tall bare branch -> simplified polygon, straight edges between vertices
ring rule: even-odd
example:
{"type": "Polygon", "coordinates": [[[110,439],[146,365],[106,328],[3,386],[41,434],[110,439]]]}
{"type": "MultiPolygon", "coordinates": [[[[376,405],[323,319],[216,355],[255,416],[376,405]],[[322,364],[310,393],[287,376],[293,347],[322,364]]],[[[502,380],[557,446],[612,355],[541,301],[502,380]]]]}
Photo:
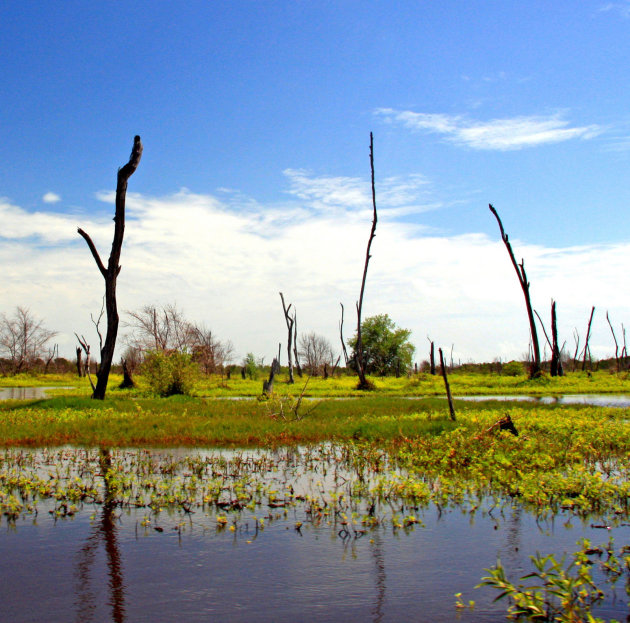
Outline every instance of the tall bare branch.
{"type": "Polygon", "coordinates": [[[114,221],[115,225],[112,246],[107,266],[105,267],[92,240],[86,232],[79,228],[78,232],[86,241],[99,270],[104,277],[105,285],[105,302],[107,317],[107,330],[105,342],[101,349],[101,362],[97,375],[98,379],[93,394],[93,399],[104,399],[115,348],[119,322],[116,297],[117,278],[121,268],[119,264],[124,234],[126,193],[128,184],[128,180],[138,167],[143,151],[142,143],[139,136],[135,136],[132,151],[128,162],[118,170],[114,221]]]}
{"type": "Polygon", "coordinates": [[[367,389],[371,386],[368,382],[366,378],[361,329],[362,312],[363,300],[369,262],[371,256],[370,252],[372,242],[375,236],[375,232],[377,224],[377,216],[375,186],[374,160],[373,149],[373,134],[370,132],[370,153],[371,183],[373,214],[372,226],[367,246],[365,262],[359,299],[356,305],[358,322],[357,329],[356,363],[360,389],[367,389]]]}
{"type": "Polygon", "coordinates": [[[529,289],[530,283],[528,282],[523,259],[519,265],[515,259],[508,237],[504,230],[501,220],[497,212],[493,206],[489,203],[489,208],[497,220],[500,229],[501,237],[509,254],[511,262],[516,272],[525,299],[530,329],[533,353],[533,358],[530,368],[530,379],[539,375],[541,371],[540,351],[533,310],[531,304],[529,289]]]}

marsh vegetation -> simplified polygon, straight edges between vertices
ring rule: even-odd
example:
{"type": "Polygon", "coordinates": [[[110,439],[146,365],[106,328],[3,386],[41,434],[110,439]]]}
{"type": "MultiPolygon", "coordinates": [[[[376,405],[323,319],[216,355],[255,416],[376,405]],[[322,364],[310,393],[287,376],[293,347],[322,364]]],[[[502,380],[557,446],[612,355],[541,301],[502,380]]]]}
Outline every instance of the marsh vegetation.
{"type": "MultiPolygon", "coordinates": [[[[46,390],[56,395],[45,399],[3,401],[0,405],[0,438],[4,447],[0,461],[0,512],[9,533],[1,537],[6,542],[39,526],[62,523],[94,525],[119,548],[126,539],[155,539],[154,535],[169,534],[181,541],[226,540],[238,548],[266,541],[285,553],[290,539],[291,557],[300,556],[299,547],[318,548],[331,557],[330,543],[361,561],[390,551],[386,566],[391,577],[403,575],[421,593],[434,592],[448,621],[458,609],[464,621],[502,620],[508,607],[535,621],[536,608],[556,612],[565,599],[578,611],[609,617],[628,613],[623,594],[630,562],[624,547],[628,537],[630,422],[626,408],[493,400],[491,392],[530,395],[630,392],[627,377],[603,372],[539,378],[453,373],[450,377],[458,418],[451,421],[439,377],[430,374],[377,380],[378,391],[360,395],[354,378],[311,379],[307,386],[276,382],[277,393],[260,400],[260,382],[242,378],[206,377],[197,382],[191,396],[156,397],[141,376],[134,390],[115,389],[118,379],[113,375],[107,401],[92,401],[83,379],[75,389],[46,390]],[[473,577],[443,576],[438,552],[432,562],[422,559],[434,575],[421,574],[423,585],[415,584],[417,572],[405,567],[427,529],[438,531],[451,565],[476,565],[473,577]],[[517,579],[538,568],[554,580],[530,590],[531,579],[517,579]],[[488,532],[503,540],[518,532],[518,552],[489,539],[488,532]],[[518,437],[493,425],[508,413],[516,426],[518,437]],[[505,595],[506,605],[492,604],[495,588],[505,595]],[[481,530],[486,549],[468,540],[481,530]],[[457,400],[457,396],[486,396],[484,401],[457,400]]],[[[397,587],[380,578],[377,563],[373,570],[382,589],[391,596],[397,587]]],[[[69,378],[39,378],[43,386],[68,384],[69,378]]],[[[402,615],[380,603],[383,620],[402,615]]],[[[12,383],[30,380],[19,377],[5,380],[12,383]]]]}

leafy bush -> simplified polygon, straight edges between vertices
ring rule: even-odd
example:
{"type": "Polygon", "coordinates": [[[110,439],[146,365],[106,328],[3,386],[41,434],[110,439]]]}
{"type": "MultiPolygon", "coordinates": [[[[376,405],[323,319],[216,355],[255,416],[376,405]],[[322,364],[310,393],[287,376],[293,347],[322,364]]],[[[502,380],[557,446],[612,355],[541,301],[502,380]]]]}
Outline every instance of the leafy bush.
{"type": "Polygon", "coordinates": [[[247,378],[254,380],[258,378],[259,371],[257,362],[255,357],[253,353],[248,353],[243,361],[243,365],[247,378]]]}
{"type": "Polygon", "coordinates": [[[180,394],[190,394],[199,375],[199,369],[197,364],[193,362],[189,354],[178,352],[152,351],[147,354],[143,366],[143,372],[152,390],[157,394],[164,397],[180,394]]]}
{"type": "Polygon", "coordinates": [[[517,376],[524,375],[525,371],[524,367],[522,363],[517,361],[511,361],[502,366],[502,374],[506,376],[517,376]]]}

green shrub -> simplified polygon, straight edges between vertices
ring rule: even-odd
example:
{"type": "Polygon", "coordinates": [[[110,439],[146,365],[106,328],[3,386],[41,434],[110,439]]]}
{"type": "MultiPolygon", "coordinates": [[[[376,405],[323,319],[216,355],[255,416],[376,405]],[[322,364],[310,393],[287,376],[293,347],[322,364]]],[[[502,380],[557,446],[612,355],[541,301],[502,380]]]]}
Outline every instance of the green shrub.
{"type": "Polygon", "coordinates": [[[259,370],[256,359],[253,353],[248,353],[244,359],[243,364],[247,378],[254,380],[258,378],[259,370]]]}
{"type": "Polygon", "coordinates": [[[143,366],[143,372],[152,391],[163,397],[181,394],[190,394],[199,375],[198,365],[194,362],[189,354],[177,352],[152,351],[147,354],[143,366]]]}
{"type": "Polygon", "coordinates": [[[502,374],[506,376],[517,376],[524,375],[525,371],[524,367],[522,363],[517,361],[511,361],[502,366],[502,374]]]}

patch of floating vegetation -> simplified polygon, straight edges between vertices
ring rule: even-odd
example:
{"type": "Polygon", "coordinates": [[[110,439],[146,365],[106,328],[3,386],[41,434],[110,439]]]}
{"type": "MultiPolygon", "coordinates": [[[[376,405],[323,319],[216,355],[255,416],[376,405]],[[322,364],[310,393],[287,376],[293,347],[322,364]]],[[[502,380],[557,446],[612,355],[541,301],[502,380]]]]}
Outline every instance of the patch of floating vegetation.
{"type": "Polygon", "coordinates": [[[524,446],[521,451],[527,453],[529,441],[502,434],[500,438],[489,437],[471,445],[461,429],[427,440],[409,440],[407,445],[388,451],[366,443],[322,444],[311,446],[240,450],[152,450],[59,448],[38,450],[5,448],[0,455],[0,512],[7,523],[38,513],[41,505],[55,518],[67,518],[105,504],[114,509],[146,509],[145,525],[155,523],[163,512],[192,519],[215,520],[218,528],[246,522],[294,517],[303,524],[327,522],[336,529],[357,538],[376,525],[398,529],[420,524],[423,510],[432,504],[439,510],[456,507],[474,516],[477,512],[491,513],[517,503],[542,519],[563,512],[615,525],[628,518],[630,489],[627,464],[612,457],[553,470],[555,457],[540,455],[535,459],[538,469],[529,474],[519,469],[517,457],[501,453],[501,445],[524,446]]]}

